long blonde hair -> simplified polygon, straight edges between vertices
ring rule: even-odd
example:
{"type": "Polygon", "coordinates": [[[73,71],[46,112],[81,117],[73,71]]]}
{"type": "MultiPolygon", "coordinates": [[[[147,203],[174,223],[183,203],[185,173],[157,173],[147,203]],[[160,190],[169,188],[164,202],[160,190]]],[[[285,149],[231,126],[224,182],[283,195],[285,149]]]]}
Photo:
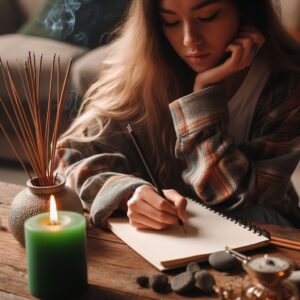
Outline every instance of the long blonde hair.
{"type": "MultiPolygon", "coordinates": [[[[109,120],[124,121],[129,121],[135,125],[144,128],[151,146],[153,158],[156,163],[156,169],[161,175],[167,171],[174,157],[175,134],[168,106],[170,102],[191,91],[194,73],[181,60],[166,40],[161,29],[158,13],[158,1],[152,0],[133,0],[124,23],[117,33],[115,39],[109,46],[109,52],[102,66],[100,77],[88,90],[78,116],[64,136],[70,135],[87,142],[95,140],[99,138],[105,126],[109,120]]],[[[274,68],[283,69],[299,69],[300,64],[299,53],[297,59],[294,54],[298,49],[282,28],[271,5],[271,0],[250,0],[244,1],[234,0],[240,11],[266,35],[267,41],[264,53],[266,58],[274,68]]]]}
{"type": "Polygon", "coordinates": [[[79,113],[69,129],[63,136],[70,135],[87,142],[99,138],[104,127],[110,119],[121,121],[128,120],[136,127],[142,127],[146,129],[148,141],[153,147],[152,155],[156,163],[156,169],[166,173],[168,164],[174,157],[174,151],[175,135],[168,106],[169,102],[179,97],[188,89],[183,79],[191,71],[174,55],[170,56],[171,47],[162,39],[162,33],[159,27],[159,20],[153,5],[153,0],[147,1],[133,1],[124,24],[117,33],[117,37],[109,46],[109,54],[103,63],[99,80],[92,85],[87,92],[79,113]]]}

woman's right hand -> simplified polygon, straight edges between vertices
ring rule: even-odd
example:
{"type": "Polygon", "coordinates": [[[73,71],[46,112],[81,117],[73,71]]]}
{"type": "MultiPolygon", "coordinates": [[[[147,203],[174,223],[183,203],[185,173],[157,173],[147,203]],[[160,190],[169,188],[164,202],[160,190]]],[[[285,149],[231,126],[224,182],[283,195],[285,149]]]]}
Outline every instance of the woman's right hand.
{"type": "Polygon", "coordinates": [[[172,225],[177,224],[178,218],[184,220],[185,216],[185,209],[188,201],[175,190],[163,190],[166,199],[160,196],[154,188],[148,185],[142,185],[136,189],[132,196],[127,203],[128,208],[127,213],[130,224],[138,229],[147,229],[162,230],[172,225]]]}
{"type": "Polygon", "coordinates": [[[254,57],[252,50],[254,44],[260,48],[262,47],[265,42],[265,37],[254,26],[250,25],[244,25],[241,29],[237,37],[226,47],[225,51],[232,54],[222,64],[203,72],[198,74],[195,79],[194,92],[199,91],[205,88],[223,81],[232,75],[250,66],[253,61],[254,57]]]}

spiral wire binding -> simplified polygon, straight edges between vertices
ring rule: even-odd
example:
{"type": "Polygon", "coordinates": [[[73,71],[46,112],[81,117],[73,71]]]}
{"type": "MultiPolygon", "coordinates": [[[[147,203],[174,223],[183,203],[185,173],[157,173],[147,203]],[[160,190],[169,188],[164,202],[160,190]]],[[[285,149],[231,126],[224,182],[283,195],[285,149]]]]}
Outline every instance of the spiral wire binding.
{"type": "Polygon", "coordinates": [[[212,212],[217,214],[234,223],[244,227],[244,228],[257,234],[261,236],[261,235],[267,237],[265,238],[271,239],[271,235],[270,232],[254,224],[250,221],[242,218],[234,217],[228,215],[224,212],[222,211],[207,205],[202,202],[201,200],[191,199],[193,201],[207,209],[212,212]]]}

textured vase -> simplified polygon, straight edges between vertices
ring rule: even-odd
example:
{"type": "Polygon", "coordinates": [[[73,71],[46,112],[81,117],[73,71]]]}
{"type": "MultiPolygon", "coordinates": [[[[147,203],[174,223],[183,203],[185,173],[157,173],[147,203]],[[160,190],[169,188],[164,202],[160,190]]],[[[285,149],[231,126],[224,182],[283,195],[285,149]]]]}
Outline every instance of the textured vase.
{"type": "Polygon", "coordinates": [[[8,223],[10,231],[16,239],[19,242],[24,246],[25,243],[24,238],[24,222],[30,217],[43,212],[49,212],[49,206],[50,196],[54,195],[58,211],[59,210],[66,210],[76,212],[83,214],[83,208],[78,195],[74,190],[67,186],[65,186],[65,181],[63,177],[57,176],[57,184],[53,186],[37,186],[37,178],[33,178],[32,180],[28,180],[25,188],[16,195],[12,202],[9,213],[8,219],[8,223]]]}

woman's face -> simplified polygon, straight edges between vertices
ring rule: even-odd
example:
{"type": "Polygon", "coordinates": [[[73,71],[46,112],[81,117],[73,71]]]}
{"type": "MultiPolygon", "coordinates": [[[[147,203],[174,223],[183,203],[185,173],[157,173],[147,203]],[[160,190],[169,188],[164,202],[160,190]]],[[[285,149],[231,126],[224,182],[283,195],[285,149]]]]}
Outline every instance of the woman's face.
{"type": "Polygon", "coordinates": [[[212,68],[221,63],[226,56],[225,48],[235,37],[239,28],[240,16],[238,11],[231,0],[160,0],[159,4],[159,14],[161,18],[162,26],[166,38],[177,53],[195,72],[200,73],[212,68]]]}

